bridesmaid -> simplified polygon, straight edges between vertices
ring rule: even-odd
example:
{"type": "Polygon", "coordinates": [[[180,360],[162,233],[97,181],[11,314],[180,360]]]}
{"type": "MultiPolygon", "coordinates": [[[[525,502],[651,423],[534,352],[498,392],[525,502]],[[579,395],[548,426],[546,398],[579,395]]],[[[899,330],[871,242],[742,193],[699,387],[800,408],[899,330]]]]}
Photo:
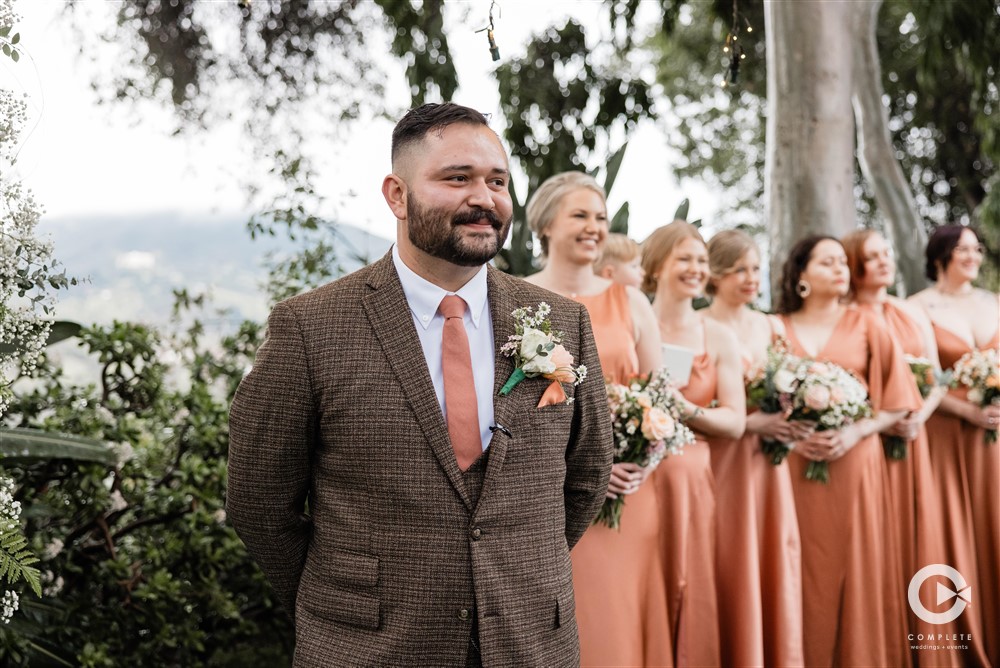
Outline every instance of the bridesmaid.
{"type": "MultiPolygon", "coordinates": [[[[619,494],[628,495],[619,532],[600,524],[590,527],[571,553],[581,649],[581,663],[585,666],[639,666],[670,665],[669,638],[663,632],[667,622],[662,566],[658,549],[659,509],[653,484],[642,484],[651,473],[632,464],[614,464],[608,494],[610,499],[619,494]]],[[[593,269],[609,230],[604,191],[593,178],[581,172],[566,172],[547,179],[533,194],[527,205],[527,221],[540,241],[546,267],[526,280],[583,303],[590,314],[602,368],[607,378],[623,384],[636,374],[645,374],[660,366],[661,356],[655,319],[647,299],[637,290],[595,275],[593,269]]]]}
{"type": "Polygon", "coordinates": [[[676,666],[716,666],[722,664],[715,569],[716,511],[715,487],[710,460],[710,443],[716,439],[731,440],[742,436],[745,426],[745,399],[738,347],[732,332],[714,320],[702,318],[693,308],[693,300],[703,293],[708,279],[708,251],[697,228],[683,221],[675,221],[655,231],[644,243],[642,264],[645,274],[644,289],[655,294],[653,305],[662,342],[688,348],[694,355],[688,383],[680,392],[681,403],[699,440],[686,447],[682,455],[665,459],[656,472],[655,481],[663,512],[661,524],[670,633],[673,641],[673,659],[676,666]]]}
{"type": "MultiPolygon", "coordinates": [[[[803,666],[801,567],[800,538],[788,466],[774,466],[761,450],[761,436],[789,443],[808,436],[812,429],[801,422],[788,422],[779,415],[754,411],[747,415],[745,435],[739,440],[710,446],[712,470],[715,477],[718,518],[716,567],[722,646],[722,666],[803,666]]],[[[749,308],[760,293],[760,256],[752,237],[738,229],[718,233],[708,243],[709,277],[707,292],[713,299],[704,315],[727,328],[738,337],[743,373],[766,362],[767,347],[785,334],[780,320],[749,308]]]]}
{"type": "MultiPolygon", "coordinates": [[[[972,586],[973,604],[955,622],[961,632],[972,634],[970,665],[1000,665],[1000,445],[985,443],[985,429],[996,429],[1000,420],[1000,407],[995,405],[984,408],[966,400],[966,390],[960,388],[950,391],[927,424],[930,452],[944,514],[948,554],[946,563],[958,570],[972,586]]],[[[942,366],[951,368],[962,355],[975,349],[997,348],[1000,344],[998,295],[973,287],[983,260],[984,249],[976,230],[958,225],[947,225],[936,228],[926,247],[926,276],[936,284],[910,298],[930,316],[942,366]]]]}
{"type": "Polygon", "coordinates": [[[833,363],[853,373],[867,385],[875,415],[838,430],[818,431],[796,443],[788,459],[799,522],[802,548],[805,665],[812,666],[910,666],[906,635],[906,594],[892,526],[894,521],[882,449],[877,435],[920,405],[903,355],[887,333],[873,318],[842,303],[850,285],[847,257],[838,239],[815,235],[796,243],[784,264],[779,305],[793,354],[833,363]],[[829,484],[805,479],[805,470],[810,460],[829,462],[829,484]]]}
{"type": "MultiPolygon", "coordinates": [[[[947,559],[942,531],[944,526],[932,472],[925,423],[938,406],[948,388],[942,386],[933,391],[923,402],[923,406],[883,432],[881,437],[894,436],[907,440],[906,458],[902,460],[886,459],[890,488],[896,513],[894,525],[902,558],[904,588],[918,570],[930,564],[943,563],[947,559]]],[[[920,308],[888,294],[887,289],[895,283],[896,268],[888,242],[875,230],[860,230],[847,235],[842,241],[851,271],[850,294],[854,304],[879,322],[891,335],[906,355],[929,360],[939,370],[937,347],[930,321],[920,308]]],[[[964,665],[959,652],[929,650],[912,650],[914,663],[921,666],[938,665],[964,665]]],[[[909,632],[926,635],[941,632],[940,627],[923,622],[909,609],[909,632]]],[[[928,643],[914,642],[911,646],[922,647],[928,643]]],[[[924,598],[933,600],[925,589],[924,598]]]]}

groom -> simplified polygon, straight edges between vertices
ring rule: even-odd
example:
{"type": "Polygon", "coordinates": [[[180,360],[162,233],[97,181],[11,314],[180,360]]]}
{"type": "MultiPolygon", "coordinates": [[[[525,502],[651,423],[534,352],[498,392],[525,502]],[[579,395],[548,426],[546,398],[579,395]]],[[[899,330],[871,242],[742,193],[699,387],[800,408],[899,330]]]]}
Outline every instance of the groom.
{"type": "Polygon", "coordinates": [[[507,154],[482,113],[450,103],[424,105],[405,114],[392,135],[392,173],[383,179],[382,192],[397,221],[397,243],[383,259],[344,278],[275,305],[254,366],[237,391],[231,407],[227,511],[234,526],[296,624],[295,666],[575,666],[579,655],[569,551],[585,531],[603,501],[610,473],[612,441],[604,387],[588,315],[582,306],[486,266],[502,246],[512,220],[507,154]],[[500,350],[515,329],[513,310],[549,303],[551,327],[563,333],[562,345],[590,372],[579,386],[565,385],[568,401],[551,404],[544,377],[528,378],[502,397],[499,391],[516,367],[500,350]]]}

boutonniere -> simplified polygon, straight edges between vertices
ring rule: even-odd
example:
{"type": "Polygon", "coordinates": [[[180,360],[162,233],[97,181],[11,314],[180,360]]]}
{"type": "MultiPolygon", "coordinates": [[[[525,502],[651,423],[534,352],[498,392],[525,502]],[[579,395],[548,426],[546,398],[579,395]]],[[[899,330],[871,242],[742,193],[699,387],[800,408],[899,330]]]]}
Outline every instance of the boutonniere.
{"type": "Polygon", "coordinates": [[[551,308],[547,303],[541,301],[536,310],[531,307],[519,308],[512,312],[515,323],[515,331],[501,349],[503,355],[514,358],[516,368],[500,391],[501,396],[509,394],[518,383],[525,379],[541,376],[553,381],[542,396],[538,408],[568,400],[561,384],[566,383],[580,384],[586,377],[587,370],[585,365],[573,366],[574,358],[561,344],[562,334],[553,330],[548,318],[551,308]]]}

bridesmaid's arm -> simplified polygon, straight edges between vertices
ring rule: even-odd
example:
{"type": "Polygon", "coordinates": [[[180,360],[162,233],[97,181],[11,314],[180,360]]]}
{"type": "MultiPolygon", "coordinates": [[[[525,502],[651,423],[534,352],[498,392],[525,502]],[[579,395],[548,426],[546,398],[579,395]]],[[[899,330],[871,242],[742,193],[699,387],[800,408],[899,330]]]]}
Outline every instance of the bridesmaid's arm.
{"type": "Polygon", "coordinates": [[[996,429],[1000,421],[1000,406],[994,405],[980,407],[973,403],[948,394],[944,396],[938,409],[939,412],[957,417],[983,429],[996,429]]]}
{"type": "Polygon", "coordinates": [[[699,407],[684,398],[682,405],[687,415],[692,416],[686,421],[689,426],[707,435],[735,439],[743,435],[746,423],[746,400],[738,342],[729,329],[713,321],[703,319],[705,328],[709,355],[714,357],[717,371],[717,396],[718,406],[713,408],[699,407]]]}
{"type": "Polygon", "coordinates": [[[651,305],[647,298],[639,290],[628,286],[627,291],[632,319],[640,374],[646,374],[662,366],[662,349],[657,321],[651,305]]]}
{"type": "MultiPolygon", "coordinates": [[[[923,340],[925,356],[932,364],[936,372],[941,372],[941,367],[937,344],[930,319],[924,310],[911,301],[895,300],[899,306],[917,325],[923,340]]],[[[947,386],[936,386],[924,400],[921,408],[895,425],[897,431],[896,435],[905,436],[900,430],[917,429],[937,410],[943,399],[947,394],[947,386]]],[[[894,428],[889,428],[886,433],[894,433],[894,428]]]]}

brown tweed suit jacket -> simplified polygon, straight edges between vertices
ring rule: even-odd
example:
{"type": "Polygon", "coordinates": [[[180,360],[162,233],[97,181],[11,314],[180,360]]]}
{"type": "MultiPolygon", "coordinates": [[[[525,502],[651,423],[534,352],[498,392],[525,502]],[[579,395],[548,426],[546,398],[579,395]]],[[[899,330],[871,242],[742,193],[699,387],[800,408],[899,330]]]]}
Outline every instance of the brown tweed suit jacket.
{"type": "Polygon", "coordinates": [[[600,508],[610,476],[612,440],[603,382],[588,315],[581,305],[488,268],[488,298],[495,332],[497,392],[513,370],[513,361],[498,352],[514,329],[512,310],[549,302],[553,326],[564,333],[564,345],[590,372],[581,386],[566,388],[574,403],[535,408],[549,380],[526,379],[507,396],[494,395],[495,420],[510,433],[495,430],[478,499],[458,467],[412,319],[391,256],[332,283],[276,305],[269,319],[268,337],[232,402],[227,509],[232,523],[296,622],[295,666],[464,666],[473,620],[477,621],[483,666],[573,666],[580,662],[569,552],[600,508]]]}

